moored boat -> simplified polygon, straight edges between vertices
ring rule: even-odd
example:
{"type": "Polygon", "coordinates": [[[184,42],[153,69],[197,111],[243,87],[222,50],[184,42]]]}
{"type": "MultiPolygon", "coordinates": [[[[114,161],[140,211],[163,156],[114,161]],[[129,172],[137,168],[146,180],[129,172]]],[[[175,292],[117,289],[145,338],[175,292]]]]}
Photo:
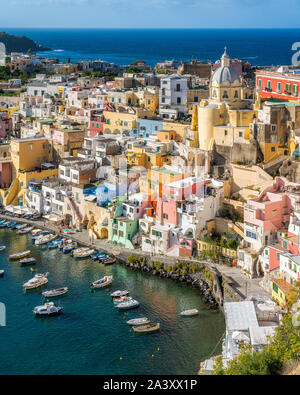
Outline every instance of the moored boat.
{"type": "Polygon", "coordinates": [[[42,294],[43,296],[48,298],[60,296],[64,295],[68,292],[68,288],[67,287],[63,287],[61,288],[49,290],[42,292],[42,294]]]}
{"type": "Polygon", "coordinates": [[[194,316],[198,314],[200,312],[196,309],[189,309],[191,310],[186,310],[180,313],[181,316],[194,316]]]}
{"type": "Polygon", "coordinates": [[[50,303],[45,303],[45,304],[40,306],[36,306],[33,311],[34,314],[38,316],[51,316],[60,314],[63,308],[61,306],[57,306],[52,302],[48,302],[50,303]]]}
{"type": "Polygon", "coordinates": [[[29,255],[31,251],[30,250],[26,250],[28,251],[25,251],[13,254],[9,256],[9,259],[14,260],[20,259],[25,257],[29,255]]]}
{"type": "Polygon", "coordinates": [[[0,277],[3,277],[5,272],[4,270],[0,270],[0,277]]]}
{"type": "Polygon", "coordinates": [[[58,236],[51,234],[47,234],[49,235],[42,236],[39,238],[35,240],[35,244],[38,245],[43,245],[48,243],[54,240],[58,236]]]}
{"type": "Polygon", "coordinates": [[[24,258],[20,260],[20,264],[23,265],[34,265],[36,263],[36,259],[32,257],[27,257],[29,258],[24,258]]]}
{"type": "Polygon", "coordinates": [[[74,250],[77,246],[77,243],[75,242],[71,243],[70,243],[63,246],[63,253],[65,254],[69,253],[74,250]]]}
{"type": "Polygon", "coordinates": [[[37,273],[33,278],[23,284],[24,291],[25,290],[27,290],[36,288],[48,283],[48,274],[50,273],[41,274],[37,273]]]}
{"type": "Polygon", "coordinates": [[[83,258],[91,257],[90,256],[92,253],[93,255],[94,250],[89,248],[80,248],[73,251],[73,257],[78,259],[83,258]]]}
{"type": "Polygon", "coordinates": [[[116,258],[109,257],[107,258],[102,260],[101,263],[103,263],[105,265],[110,265],[116,263],[116,258]]]}
{"type": "Polygon", "coordinates": [[[24,227],[26,228],[19,229],[17,232],[17,234],[26,234],[30,232],[33,228],[31,227],[24,227]]]}
{"type": "Polygon", "coordinates": [[[118,304],[116,307],[120,310],[127,310],[139,307],[140,303],[136,300],[132,299],[118,304]]]}
{"type": "Polygon", "coordinates": [[[133,326],[133,329],[135,333],[147,333],[156,331],[160,329],[160,323],[148,323],[150,324],[135,326],[133,326]]]}
{"type": "Polygon", "coordinates": [[[131,292],[127,290],[118,290],[116,291],[115,291],[109,295],[113,298],[120,297],[128,295],[131,292]]]}
{"type": "Polygon", "coordinates": [[[50,241],[48,244],[48,248],[51,249],[56,248],[60,245],[58,244],[63,240],[61,239],[55,239],[57,240],[50,241]]]}
{"type": "Polygon", "coordinates": [[[0,252],[4,251],[6,248],[6,246],[0,246],[0,252]]]}
{"type": "Polygon", "coordinates": [[[133,299],[132,297],[124,296],[122,297],[113,299],[114,306],[115,305],[117,305],[124,302],[129,301],[133,299]]]}
{"type": "Polygon", "coordinates": [[[96,260],[100,258],[99,257],[105,256],[104,255],[102,251],[97,251],[95,252],[90,256],[92,260],[96,260]]]}
{"type": "Polygon", "coordinates": [[[136,326],[145,325],[151,322],[150,321],[147,317],[140,317],[142,318],[138,318],[132,319],[126,322],[129,325],[136,326]]]}
{"type": "Polygon", "coordinates": [[[100,279],[95,281],[91,284],[91,288],[103,288],[111,284],[113,280],[113,276],[104,276],[104,277],[100,279]]]}

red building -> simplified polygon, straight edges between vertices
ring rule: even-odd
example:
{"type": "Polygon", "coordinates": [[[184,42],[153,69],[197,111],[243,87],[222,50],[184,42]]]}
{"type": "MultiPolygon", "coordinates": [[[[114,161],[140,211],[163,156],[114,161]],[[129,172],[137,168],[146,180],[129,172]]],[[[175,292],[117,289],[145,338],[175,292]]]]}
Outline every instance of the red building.
{"type": "Polygon", "coordinates": [[[256,88],[260,95],[264,99],[279,99],[289,101],[300,102],[300,73],[296,70],[289,71],[287,67],[281,66],[277,71],[261,70],[256,71],[256,88]]]}
{"type": "Polygon", "coordinates": [[[11,133],[12,129],[12,119],[7,117],[7,112],[0,112],[0,138],[6,138],[11,133]]]}
{"type": "Polygon", "coordinates": [[[93,137],[97,135],[102,135],[103,133],[103,127],[104,117],[102,111],[98,111],[94,110],[96,111],[91,111],[90,128],[90,136],[93,137]]]}

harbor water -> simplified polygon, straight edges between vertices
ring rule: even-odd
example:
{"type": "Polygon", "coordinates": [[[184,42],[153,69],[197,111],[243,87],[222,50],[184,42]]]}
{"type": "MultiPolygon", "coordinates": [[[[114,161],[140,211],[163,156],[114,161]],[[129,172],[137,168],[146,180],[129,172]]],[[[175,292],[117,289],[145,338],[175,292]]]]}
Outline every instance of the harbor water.
{"type": "Polygon", "coordinates": [[[198,290],[186,285],[140,272],[131,270],[117,264],[107,267],[90,259],[78,261],[56,249],[50,251],[47,246],[35,246],[32,242],[31,234],[17,235],[15,230],[0,229],[0,245],[6,245],[6,250],[0,253],[0,269],[5,269],[5,275],[0,280],[0,301],[6,305],[6,327],[0,327],[0,374],[196,374],[201,360],[210,356],[211,352],[220,353],[220,346],[214,349],[225,329],[224,316],[219,312],[210,310],[202,301],[198,290]],[[68,294],[55,300],[56,304],[63,305],[63,314],[56,317],[38,318],[33,315],[34,306],[42,304],[43,300],[40,289],[23,292],[22,284],[34,276],[29,266],[22,267],[18,261],[8,261],[8,255],[28,249],[32,251],[31,255],[37,259],[35,270],[40,273],[49,272],[49,283],[43,289],[49,289],[66,286],[70,289],[68,294]],[[139,308],[125,312],[119,312],[113,305],[110,293],[118,289],[129,289],[131,295],[141,303],[139,308]],[[145,316],[161,324],[160,332],[137,336],[126,323],[128,319],[145,316]],[[90,284],[106,274],[112,274],[114,278],[113,284],[107,288],[94,291],[90,291],[90,284]],[[199,316],[183,318],[179,316],[180,312],[192,308],[199,308],[199,316]]]}

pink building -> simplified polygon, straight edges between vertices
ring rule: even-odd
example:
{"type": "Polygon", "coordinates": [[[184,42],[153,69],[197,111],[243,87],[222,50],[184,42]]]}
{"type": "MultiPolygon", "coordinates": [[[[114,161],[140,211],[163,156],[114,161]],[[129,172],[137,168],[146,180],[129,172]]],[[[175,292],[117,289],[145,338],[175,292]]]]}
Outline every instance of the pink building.
{"type": "Polygon", "coordinates": [[[279,229],[287,229],[289,224],[290,214],[293,208],[293,201],[286,188],[288,184],[286,180],[281,178],[277,177],[273,185],[265,190],[256,198],[248,199],[244,209],[244,238],[247,246],[258,252],[262,247],[277,240],[277,234],[279,229]]]}

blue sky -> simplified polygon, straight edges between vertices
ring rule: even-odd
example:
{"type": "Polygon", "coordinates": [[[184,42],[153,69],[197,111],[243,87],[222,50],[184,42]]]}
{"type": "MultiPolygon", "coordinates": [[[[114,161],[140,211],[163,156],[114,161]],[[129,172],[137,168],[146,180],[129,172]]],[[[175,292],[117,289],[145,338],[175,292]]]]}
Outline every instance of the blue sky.
{"type": "Polygon", "coordinates": [[[111,28],[116,27],[123,28],[157,28],[161,27],[172,28],[239,28],[243,27],[264,28],[293,28],[300,27],[299,17],[300,13],[300,0],[294,0],[165,0],[0,0],[0,28],[11,27],[44,27],[111,28]]]}

